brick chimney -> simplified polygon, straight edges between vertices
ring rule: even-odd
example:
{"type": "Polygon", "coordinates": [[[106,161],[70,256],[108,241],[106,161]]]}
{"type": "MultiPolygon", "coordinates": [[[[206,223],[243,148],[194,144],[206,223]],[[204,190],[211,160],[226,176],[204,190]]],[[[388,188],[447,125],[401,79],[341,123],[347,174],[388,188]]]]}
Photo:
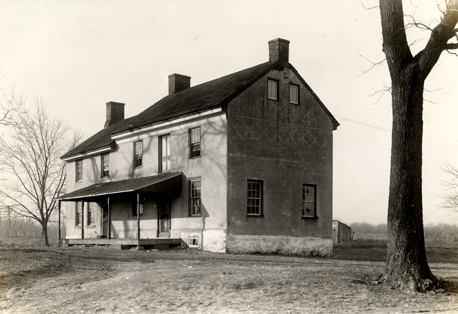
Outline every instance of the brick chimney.
{"type": "Polygon", "coordinates": [[[175,73],[168,76],[169,80],[169,95],[188,89],[190,86],[191,77],[175,73]]]}
{"type": "Polygon", "coordinates": [[[278,61],[282,61],[284,63],[289,63],[289,45],[290,41],[284,39],[278,38],[268,42],[269,46],[269,60],[272,64],[278,61]]]}
{"type": "Polygon", "coordinates": [[[124,119],[124,108],[125,104],[111,101],[106,103],[106,121],[104,127],[105,128],[106,128],[124,119]]]}

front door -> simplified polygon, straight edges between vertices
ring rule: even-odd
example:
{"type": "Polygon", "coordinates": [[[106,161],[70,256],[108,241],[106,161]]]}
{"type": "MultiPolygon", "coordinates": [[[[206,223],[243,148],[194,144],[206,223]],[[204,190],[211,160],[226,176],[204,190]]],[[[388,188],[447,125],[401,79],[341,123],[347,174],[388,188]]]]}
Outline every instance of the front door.
{"type": "Polygon", "coordinates": [[[162,202],[158,202],[158,219],[159,227],[158,226],[159,233],[159,237],[164,237],[169,238],[170,236],[171,219],[170,210],[170,202],[168,201],[160,201],[162,202]]]}

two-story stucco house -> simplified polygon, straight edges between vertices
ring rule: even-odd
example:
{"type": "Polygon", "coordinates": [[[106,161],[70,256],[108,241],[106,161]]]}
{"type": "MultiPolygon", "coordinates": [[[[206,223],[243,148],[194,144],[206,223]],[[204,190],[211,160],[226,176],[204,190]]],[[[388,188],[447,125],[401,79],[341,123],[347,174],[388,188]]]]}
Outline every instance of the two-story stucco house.
{"type": "Polygon", "coordinates": [[[66,232],[63,244],[110,244],[135,245],[181,244],[216,252],[275,252],[307,255],[312,254],[326,255],[332,253],[332,186],[333,132],[339,124],[296,70],[289,62],[289,40],[276,39],[269,42],[269,61],[229,75],[192,87],[188,76],[173,74],[169,76],[169,95],[132,118],[124,118],[124,103],[108,102],[106,127],[61,157],[67,164],[67,193],[59,198],[61,202],[66,202],[66,232]]]}

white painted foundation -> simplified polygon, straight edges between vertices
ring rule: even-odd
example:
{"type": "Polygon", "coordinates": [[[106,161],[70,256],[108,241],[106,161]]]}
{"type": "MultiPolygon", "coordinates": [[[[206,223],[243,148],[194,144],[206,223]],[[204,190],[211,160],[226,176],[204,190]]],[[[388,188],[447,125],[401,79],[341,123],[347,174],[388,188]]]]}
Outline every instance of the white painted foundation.
{"type": "Polygon", "coordinates": [[[237,235],[227,234],[227,252],[234,253],[267,253],[290,254],[306,256],[313,256],[317,255],[322,256],[332,256],[333,239],[309,237],[302,237],[263,235],[237,235]]]}

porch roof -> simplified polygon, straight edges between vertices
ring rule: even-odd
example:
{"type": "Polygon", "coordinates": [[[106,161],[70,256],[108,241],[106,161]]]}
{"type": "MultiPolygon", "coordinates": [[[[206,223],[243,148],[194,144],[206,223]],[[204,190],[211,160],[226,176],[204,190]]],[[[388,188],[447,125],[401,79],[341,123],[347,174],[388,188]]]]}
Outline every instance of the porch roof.
{"type": "Polygon", "coordinates": [[[147,177],[129,179],[125,180],[101,183],[99,183],[59,196],[57,199],[61,201],[73,201],[107,195],[108,195],[138,191],[143,192],[181,192],[182,184],[181,182],[183,173],[179,172],[180,173],[165,173],[147,177]]]}

